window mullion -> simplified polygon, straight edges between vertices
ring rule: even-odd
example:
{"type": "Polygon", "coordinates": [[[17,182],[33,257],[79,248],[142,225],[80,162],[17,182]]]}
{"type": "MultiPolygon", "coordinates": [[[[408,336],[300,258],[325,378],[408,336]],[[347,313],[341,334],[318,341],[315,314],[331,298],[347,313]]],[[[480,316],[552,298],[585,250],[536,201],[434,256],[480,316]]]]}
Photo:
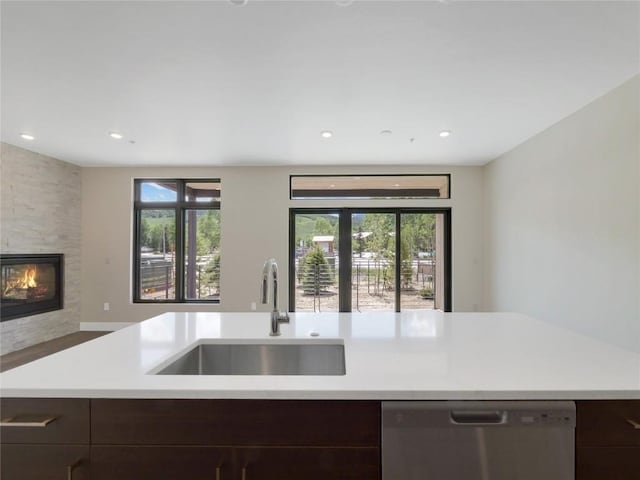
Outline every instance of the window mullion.
{"type": "Polygon", "coordinates": [[[184,258],[183,252],[184,242],[182,209],[176,206],[175,211],[175,260],[174,258],[175,266],[175,302],[184,302],[183,293],[183,279],[184,271],[182,258],[184,258]]]}
{"type": "Polygon", "coordinates": [[[185,243],[184,224],[185,220],[184,203],[185,196],[184,183],[183,181],[177,181],[177,194],[176,217],[176,222],[175,226],[176,232],[176,255],[175,262],[176,268],[175,291],[175,300],[178,302],[185,302],[184,281],[184,273],[185,275],[184,260],[185,256],[184,247],[185,243]]]}
{"type": "Polygon", "coordinates": [[[136,207],[135,209],[134,224],[134,244],[133,257],[134,273],[134,301],[140,300],[141,296],[141,273],[140,275],[141,261],[141,220],[142,212],[140,208],[136,207]]]}
{"type": "Polygon", "coordinates": [[[295,312],[296,281],[295,257],[296,243],[295,227],[296,209],[290,209],[289,214],[289,283],[288,293],[289,301],[289,312],[295,312]]]}
{"type": "Polygon", "coordinates": [[[339,258],[339,312],[350,312],[352,307],[351,274],[352,267],[351,262],[352,255],[351,234],[352,225],[351,218],[351,209],[345,208],[340,210],[339,225],[339,237],[340,241],[339,258]]]}
{"type": "Polygon", "coordinates": [[[400,211],[396,211],[395,216],[395,228],[396,232],[395,239],[396,239],[395,246],[395,286],[394,284],[395,292],[395,312],[401,312],[401,264],[401,245],[402,241],[401,236],[401,215],[400,211]]]}

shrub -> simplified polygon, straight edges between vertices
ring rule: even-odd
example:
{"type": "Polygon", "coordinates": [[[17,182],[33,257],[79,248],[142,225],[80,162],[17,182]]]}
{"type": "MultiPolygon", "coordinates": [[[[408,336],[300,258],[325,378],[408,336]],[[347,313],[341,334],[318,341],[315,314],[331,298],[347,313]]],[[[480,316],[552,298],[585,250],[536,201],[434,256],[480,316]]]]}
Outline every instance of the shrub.
{"type": "Polygon", "coordinates": [[[424,288],[419,291],[419,295],[424,299],[433,299],[434,297],[434,292],[432,288],[428,287],[424,288]]]}

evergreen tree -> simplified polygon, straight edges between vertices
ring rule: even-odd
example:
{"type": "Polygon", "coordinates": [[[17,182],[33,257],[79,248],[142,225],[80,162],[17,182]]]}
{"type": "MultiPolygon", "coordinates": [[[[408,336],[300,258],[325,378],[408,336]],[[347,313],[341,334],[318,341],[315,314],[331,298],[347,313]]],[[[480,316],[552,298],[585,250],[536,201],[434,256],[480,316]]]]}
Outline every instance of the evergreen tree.
{"type": "Polygon", "coordinates": [[[333,274],[332,270],[325,257],[323,251],[317,244],[311,248],[301,260],[299,270],[299,274],[303,287],[305,293],[318,295],[324,289],[334,284],[333,274]]]}

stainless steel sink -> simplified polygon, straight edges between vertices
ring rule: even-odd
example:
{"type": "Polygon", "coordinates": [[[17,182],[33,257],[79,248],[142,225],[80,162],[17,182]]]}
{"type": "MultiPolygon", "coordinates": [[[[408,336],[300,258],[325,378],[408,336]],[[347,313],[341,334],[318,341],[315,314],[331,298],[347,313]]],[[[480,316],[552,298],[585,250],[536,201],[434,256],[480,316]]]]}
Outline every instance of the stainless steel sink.
{"type": "Polygon", "coordinates": [[[344,345],[340,344],[200,344],[155,374],[162,375],[345,375],[345,364],[344,345]]]}

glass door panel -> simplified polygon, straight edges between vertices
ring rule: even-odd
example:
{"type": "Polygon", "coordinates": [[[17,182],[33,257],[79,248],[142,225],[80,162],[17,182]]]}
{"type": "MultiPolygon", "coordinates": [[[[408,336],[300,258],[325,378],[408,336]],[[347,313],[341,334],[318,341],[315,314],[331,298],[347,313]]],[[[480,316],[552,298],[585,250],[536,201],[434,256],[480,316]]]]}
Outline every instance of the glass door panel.
{"type": "Polygon", "coordinates": [[[353,213],[351,217],[352,230],[351,234],[352,244],[351,287],[352,311],[395,311],[395,252],[396,234],[395,221],[396,215],[392,213],[353,213]]]}
{"type": "Polygon", "coordinates": [[[339,312],[339,214],[335,213],[296,213],[294,219],[295,251],[295,312],[339,312]]]}
{"type": "Polygon", "coordinates": [[[433,309],[436,289],[436,281],[438,270],[436,266],[436,217],[440,214],[420,213],[402,213],[401,218],[401,247],[400,251],[401,265],[401,304],[402,310],[419,309],[433,309]]]}

